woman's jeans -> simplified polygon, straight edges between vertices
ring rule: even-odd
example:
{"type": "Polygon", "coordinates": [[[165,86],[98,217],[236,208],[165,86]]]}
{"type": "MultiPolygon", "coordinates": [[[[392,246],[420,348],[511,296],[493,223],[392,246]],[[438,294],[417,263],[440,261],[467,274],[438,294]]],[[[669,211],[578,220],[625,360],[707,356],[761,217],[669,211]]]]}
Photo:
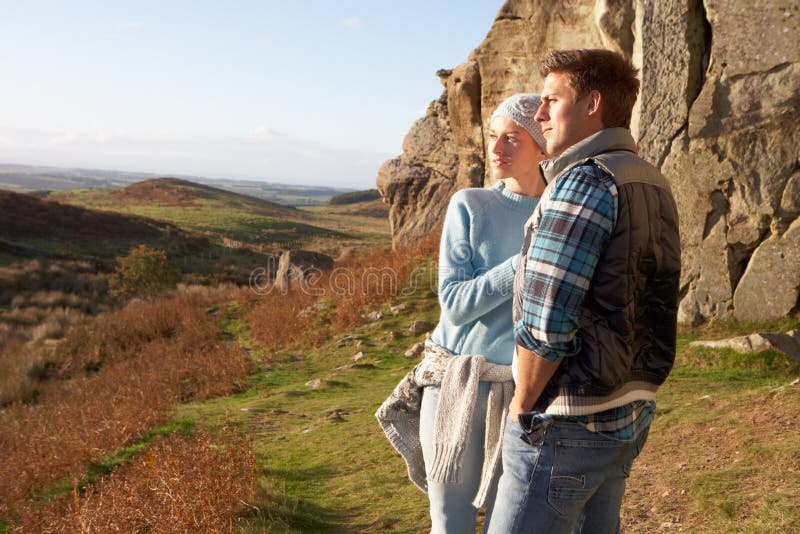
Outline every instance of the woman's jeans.
{"type": "Polygon", "coordinates": [[[545,428],[536,429],[527,435],[528,441],[521,439],[525,432],[515,418],[509,417],[506,422],[503,446],[503,473],[500,479],[495,506],[488,532],[492,534],[531,533],[615,533],[619,531],[619,512],[631,466],[647,439],[647,429],[632,441],[619,441],[589,430],[579,423],[551,420],[545,428]]]}
{"type": "MultiPolygon", "coordinates": [[[[430,513],[432,524],[431,533],[475,533],[477,510],[472,504],[479,487],[484,455],[484,434],[488,394],[479,394],[477,398],[468,440],[463,459],[461,484],[434,484],[428,478],[428,495],[430,503],[430,513]]],[[[432,463],[433,453],[433,439],[434,417],[440,394],[439,387],[426,387],[423,391],[420,419],[420,438],[426,467],[432,463]]],[[[491,511],[495,488],[487,496],[487,524],[491,511]]]]}

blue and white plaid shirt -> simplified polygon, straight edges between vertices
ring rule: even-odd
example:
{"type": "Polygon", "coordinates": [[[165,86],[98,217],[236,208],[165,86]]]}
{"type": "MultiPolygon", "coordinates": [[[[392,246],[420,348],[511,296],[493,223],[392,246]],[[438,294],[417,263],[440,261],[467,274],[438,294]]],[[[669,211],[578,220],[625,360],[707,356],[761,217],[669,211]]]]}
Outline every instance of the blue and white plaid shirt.
{"type": "MultiPolygon", "coordinates": [[[[580,349],[580,339],[576,337],[579,323],[579,315],[600,257],[609,242],[616,221],[618,205],[617,190],[613,177],[595,165],[580,165],[569,170],[555,183],[536,228],[526,228],[524,251],[528,251],[525,263],[524,284],[521,293],[521,314],[514,326],[517,344],[550,361],[559,362],[578,353],[580,349]]],[[[582,423],[589,429],[621,440],[632,440],[651,423],[655,408],[655,401],[638,400],[625,405],[589,415],[569,416],[538,414],[537,419],[543,421],[551,418],[582,423]]]]}

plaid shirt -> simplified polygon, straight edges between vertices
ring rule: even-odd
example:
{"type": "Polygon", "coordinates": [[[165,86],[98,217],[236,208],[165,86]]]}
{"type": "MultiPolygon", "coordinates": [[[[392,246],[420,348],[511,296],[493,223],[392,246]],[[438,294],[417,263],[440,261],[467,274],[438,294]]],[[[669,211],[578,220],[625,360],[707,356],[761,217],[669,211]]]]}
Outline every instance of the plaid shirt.
{"type": "Polygon", "coordinates": [[[617,189],[612,177],[595,166],[585,165],[571,169],[555,183],[537,227],[526,229],[523,251],[528,250],[524,270],[524,284],[521,290],[521,314],[515,325],[516,343],[551,361],[559,361],[578,352],[579,346],[575,334],[578,328],[580,309],[584,302],[593,275],[601,254],[609,242],[616,218],[617,204],[617,189]]]}
{"type": "MultiPolygon", "coordinates": [[[[610,240],[617,216],[617,189],[612,177],[595,165],[582,165],[569,170],[555,183],[536,227],[527,227],[523,251],[527,250],[524,272],[524,282],[521,293],[521,316],[514,325],[517,344],[527,348],[546,360],[557,362],[577,354],[580,349],[580,341],[576,336],[580,312],[600,257],[610,240]]],[[[594,414],[581,416],[555,416],[551,414],[534,414],[533,419],[522,426],[548,425],[547,420],[567,420],[582,423],[590,430],[621,440],[632,440],[651,423],[655,405],[653,401],[640,400],[594,414]]]]}

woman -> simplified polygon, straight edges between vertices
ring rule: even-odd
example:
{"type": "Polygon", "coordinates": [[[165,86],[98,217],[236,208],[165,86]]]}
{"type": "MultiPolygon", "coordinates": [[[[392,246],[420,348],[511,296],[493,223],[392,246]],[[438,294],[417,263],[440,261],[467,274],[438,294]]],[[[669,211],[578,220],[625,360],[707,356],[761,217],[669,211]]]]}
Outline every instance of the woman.
{"type": "Polygon", "coordinates": [[[409,477],[429,495],[432,532],[475,532],[477,508],[485,504],[488,518],[491,512],[499,462],[499,443],[507,406],[513,392],[510,368],[514,347],[511,313],[513,284],[524,223],[530,216],[545,186],[537,165],[546,158],[541,128],[533,118],[541,102],[537,94],[518,93],[504,100],[490,117],[488,156],[493,176],[500,181],[492,187],[460,190],[451,197],[444,223],[439,258],[439,282],[440,320],[426,346],[424,359],[404,380],[376,414],[391,442],[408,463],[409,477]],[[492,382],[503,382],[503,389],[495,389],[490,403],[489,375],[492,382]],[[419,420],[408,421],[408,412],[419,408],[419,420]],[[470,357],[456,358],[455,354],[482,356],[488,364],[470,357]],[[424,386],[420,407],[419,386],[424,386]]]}

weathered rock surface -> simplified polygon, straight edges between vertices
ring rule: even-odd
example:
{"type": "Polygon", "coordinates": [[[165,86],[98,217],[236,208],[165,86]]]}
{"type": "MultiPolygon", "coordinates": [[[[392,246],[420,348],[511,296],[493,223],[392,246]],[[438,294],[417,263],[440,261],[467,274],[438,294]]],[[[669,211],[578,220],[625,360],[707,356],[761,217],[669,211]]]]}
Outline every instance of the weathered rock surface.
{"type": "Polygon", "coordinates": [[[373,322],[376,321],[380,320],[384,318],[384,314],[381,311],[377,310],[378,311],[373,311],[368,313],[366,317],[367,319],[368,320],[373,322]]]}
{"type": "Polygon", "coordinates": [[[389,217],[393,235],[393,244],[406,243],[429,232],[439,224],[450,196],[456,189],[454,180],[458,166],[457,150],[450,133],[445,92],[442,97],[429,105],[426,116],[413,124],[403,143],[403,154],[399,157],[384,163],[379,171],[376,183],[383,198],[390,206],[389,217]]]}
{"type": "Polygon", "coordinates": [[[796,306],[800,289],[800,217],[791,226],[782,236],[772,235],[760,245],[753,254],[734,295],[735,318],[742,320],[778,319],[784,317],[796,306]]]}
{"type": "Polygon", "coordinates": [[[799,279],[796,230],[789,232],[800,216],[800,23],[800,4],[791,0],[556,0],[549,2],[508,0],[501,8],[486,38],[459,67],[438,72],[445,89],[441,97],[430,105],[427,116],[413,125],[404,143],[404,154],[381,167],[377,186],[389,205],[395,245],[406,243],[442,223],[448,197],[459,188],[492,185],[484,155],[489,116],[500,100],[517,91],[539,91],[542,82],[536,71],[536,59],[548,48],[609,48],[629,56],[640,70],[642,89],[630,127],[645,159],[660,167],[672,185],[680,213],[683,256],[682,264],[680,321],[693,323],[734,317],[758,320],[780,317],[797,307],[799,279]]]}
{"type": "Polygon", "coordinates": [[[306,284],[313,284],[314,280],[323,273],[333,269],[334,261],[330,256],[317,252],[302,250],[290,250],[284,252],[280,257],[276,274],[275,287],[285,294],[294,284],[302,287],[306,284]]]}

